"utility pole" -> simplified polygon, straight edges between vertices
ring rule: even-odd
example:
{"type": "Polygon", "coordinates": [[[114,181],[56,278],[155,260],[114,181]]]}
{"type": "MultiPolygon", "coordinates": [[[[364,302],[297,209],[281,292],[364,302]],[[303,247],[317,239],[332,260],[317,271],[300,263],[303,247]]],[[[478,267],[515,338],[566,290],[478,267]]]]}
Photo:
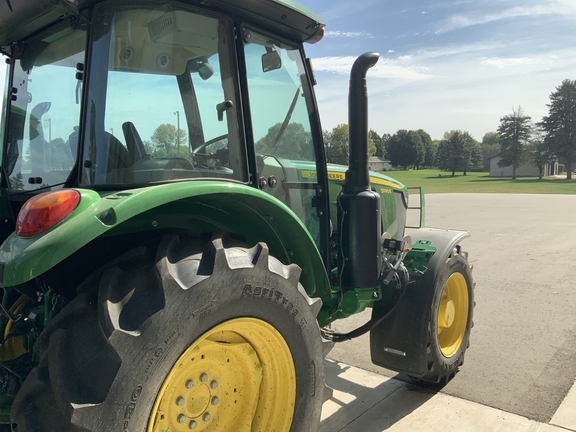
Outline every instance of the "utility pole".
{"type": "Polygon", "coordinates": [[[179,138],[179,129],[180,131],[179,123],[180,125],[179,118],[179,111],[174,112],[174,113],[177,117],[177,129],[176,133],[177,137],[177,155],[175,156],[179,156],[179,145],[180,147],[179,138]]]}
{"type": "Polygon", "coordinates": [[[48,123],[49,138],[48,142],[50,143],[52,142],[51,125],[51,118],[47,117],[49,118],[46,119],[48,123]]]}

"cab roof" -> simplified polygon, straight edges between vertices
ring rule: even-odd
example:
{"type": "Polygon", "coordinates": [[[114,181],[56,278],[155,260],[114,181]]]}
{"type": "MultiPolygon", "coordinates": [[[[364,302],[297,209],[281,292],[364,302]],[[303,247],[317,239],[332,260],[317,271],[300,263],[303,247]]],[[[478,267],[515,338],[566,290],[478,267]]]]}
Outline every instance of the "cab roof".
{"type": "MultiPolygon", "coordinates": [[[[292,39],[300,41],[313,43],[319,41],[323,35],[324,24],[318,16],[306,7],[292,0],[183,0],[179,2],[191,5],[201,5],[210,9],[234,16],[247,21],[279,32],[292,39]]],[[[17,41],[24,39],[45,28],[64,17],[73,16],[104,1],[100,0],[21,0],[19,1],[0,1],[0,47],[6,47],[17,41]]],[[[121,3],[117,0],[113,4],[121,3]]]]}

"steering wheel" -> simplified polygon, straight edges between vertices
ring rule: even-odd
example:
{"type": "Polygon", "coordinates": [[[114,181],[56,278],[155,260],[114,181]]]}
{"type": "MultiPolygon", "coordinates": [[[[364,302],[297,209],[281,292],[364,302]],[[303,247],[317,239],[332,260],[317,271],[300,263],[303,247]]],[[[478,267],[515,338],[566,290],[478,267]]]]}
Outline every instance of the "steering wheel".
{"type": "Polygon", "coordinates": [[[208,169],[217,169],[220,167],[229,167],[229,151],[227,146],[228,134],[224,134],[209,140],[201,144],[191,154],[194,166],[199,168],[208,169]],[[223,146],[214,152],[207,154],[205,152],[208,146],[223,141],[223,146]]]}

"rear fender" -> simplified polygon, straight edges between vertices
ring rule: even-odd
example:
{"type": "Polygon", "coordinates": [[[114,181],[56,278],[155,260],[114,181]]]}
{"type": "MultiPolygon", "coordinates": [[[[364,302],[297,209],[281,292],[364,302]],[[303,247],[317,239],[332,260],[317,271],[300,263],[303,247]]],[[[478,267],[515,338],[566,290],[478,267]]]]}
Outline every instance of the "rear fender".
{"type": "Polygon", "coordinates": [[[319,297],[326,301],[331,297],[330,286],[323,262],[315,243],[305,226],[291,210],[281,202],[270,195],[248,186],[218,181],[199,181],[168,184],[101,195],[94,191],[78,189],[82,196],[79,207],[64,220],[49,230],[35,237],[23,238],[13,234],[0,246],[0,284],[5,287],[19,286],[42,275],[82,249],[93,247],[96,239],[114,238],[121,235],[136,236],[140,239],[153,238],[170,230],[215,231],[229,231],[244,235],[250,244],[262,241],[267,243],[271,254],[286,264],[295,263],[302,268],[301,282],[310,296],[319,297]]]}
{"type": "MultiPolygon", "coordinates": [[[[436,250],[424,274],[420,276],[410,276],[414,283],[409,285],[395,310],[370,332],[370,348],[372,362],[377,365],[400,372],[415,376],[422,376],[427,372],[426,358],[428,323],[431,318],[431,307],[436,280],[440,271],[452,252],[453,248],[470,235],[467,231],[461,231],[426,228],[419,229],[407,229],[407,234],[411,236],[413,243],[419,240],[429,240],[436,250]]],[[[387,305],[376,302],[373,307],[372,317],[378,316],[387,305]]]]}

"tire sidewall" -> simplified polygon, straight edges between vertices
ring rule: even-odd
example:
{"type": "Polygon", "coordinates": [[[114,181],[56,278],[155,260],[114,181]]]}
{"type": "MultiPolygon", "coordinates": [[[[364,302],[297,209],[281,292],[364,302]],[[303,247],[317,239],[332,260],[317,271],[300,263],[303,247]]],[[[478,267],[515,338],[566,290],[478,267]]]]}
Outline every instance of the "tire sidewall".
{"type": "Polygon", "coordinates": [[[142,327],[140,336],[135,336],[117,332],[109,338],[122,360],[122,364],[104,405],[110,405],[110,419],[103,419],[102,430],[128,432],[146,432],[152,408],[159,390],[172,367],[184,351],[197,339],[207,331],[219,324],[235,318],[248,317],[258,318],[270,324],[281,333],[291,351],[296,373],[296,392],[295,415],[291,430],[296,431],[308,430],[319,420],[323,383],[321,339],[315,317],[311,313],[308,301],[290,281],[270,271],[262,271],[256,267],[229,270],[225,272],[216,273],[188,289],[184,289],[173,279],[164,279],[165,308],[151,317],[142,327]]]}

